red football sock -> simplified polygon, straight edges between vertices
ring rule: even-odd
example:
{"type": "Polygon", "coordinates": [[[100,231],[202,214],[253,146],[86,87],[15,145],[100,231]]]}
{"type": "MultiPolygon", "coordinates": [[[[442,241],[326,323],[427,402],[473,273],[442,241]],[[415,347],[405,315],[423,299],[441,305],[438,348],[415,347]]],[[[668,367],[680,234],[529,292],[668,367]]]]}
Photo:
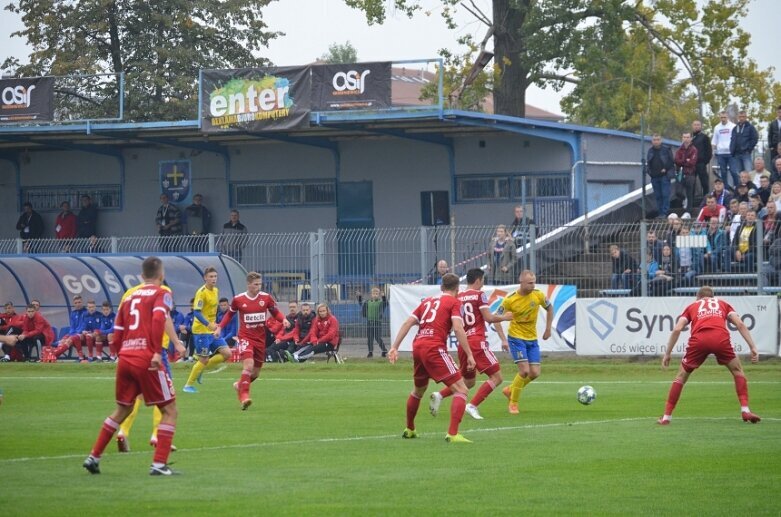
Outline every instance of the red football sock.
{"type": "Polygon", "coordinates": [[[91,456],[98,460],[108,444],[112,439],[114,434],[119,427],[119,423],[116,422],[109,417],[107,417],[103,424],[96,441],[92,449],[91,456]]]}
{"type": "Polygon", "coordinates": [[[466,405],[466,394],[457,393],[453,395],[453,400],[451,406],[451,414],[448,434],[453,435],[458,434],[458,429],[464,413],[466,405]]]}
{"type": "Polygon", "coordinates": [[[740,375],[734,376],[734,381],[737,394],[740,403],[742,407],[747,407],[749,404],[748,389],[746,376],[740,375]]]}
{"type": "Polygon", "coordinates": [[[249,397],[250,388],[251,380],[250,378],[251,372],[243,369],[239,382],[239,386],[238,395],[240,402],[245,398],[249,397]]]}
{"type": "Polygon", "coordinates": [[[414,431],[415,427],[414,420],[418,410],[420,404],[421,398],[412,392],[408,398],[406,408],[407,424],[407,428],[414,431]]]}
{"type": "Polygon", "coordinates": [[[475,406],[477,406],[485,400],[495,388],[495,384],[489,379],[482,384],[472,399],[470,403],[475,406]]]}
{"type": "Polygon", "coordinates": [[[97,356],[98,357],[102,359],[103,355],[103,343],[102,341],[100,342],[96,342],[97,356]]]}
{"type": "Polygon", "coordinates": [[[168,457],[170,453],[172,443],[175,430],[175,425],[169,424],[163,424],[161,423],[158,428],[157,437],[157,442],[153,459],[155,463],[167,464],[168,457]]]}
{"type": "Polygon", "coordinates": [[[87,344],[87,345],[89,357],[94,357],[94,339],[90,336],[88,335],[84,337],[87,344]]]}
{"type": "Polygon", "coordinates": [[[439,391],[439,394],[443,397],[441,398],[446,398],[452,395],[452,390],[448,387],[446,387],[439,391]]]}
{"type": "Polygon", "coordinates": [[[58,357],[65,353],[69,347],[70,346],[65,344],[61,343],[54,349],[54,355],[56,359],[58,357]]]}
{"type": "Polygon", "coordinates": [[[672,384],[668,396],[667,402],[665,408],[665,415],[671,415],[676,406],[682,391],[684,384],[680,380],[676,379],[672,384]]]}

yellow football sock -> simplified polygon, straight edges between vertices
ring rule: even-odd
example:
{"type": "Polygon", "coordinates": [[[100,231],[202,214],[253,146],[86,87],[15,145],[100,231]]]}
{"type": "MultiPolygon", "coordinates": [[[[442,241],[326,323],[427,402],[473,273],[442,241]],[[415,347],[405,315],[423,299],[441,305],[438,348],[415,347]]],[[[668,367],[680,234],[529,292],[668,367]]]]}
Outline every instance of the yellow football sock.
{"type": "Polygon", "coordinates": [[[203,371],[207,366],[199,360],[194,364],[190,374],[186,383],[187,386],[193,386],[195,383],[198,377],[203,371]]]}
{"type": "Polygon", "coordinates": [[[138,413],[139,409],[141,405],[141,401],[138,397],[135,402],[134,407],[132,411],[126,418],[120,426],[120,431],[125,437],[129,437],[130,431],[132,427],[138,413]]]}
{"type": "Polygon", "coordinates": [[[513,404],[517,404],[520,396],[520,393],[524,385],[524,378],[519,375],[521,374],[516,374],[516,375],[512,382],[511,388],[510,403],[513,404]]]}
{"type": "Polygon", "coordinates": [[[152,436],[156,438],[159,424],[160,424],[162,418],[162,414],[160,410],[157,406],[153,406],[152,425],[153,423],[152,432],[152,436]]]}
{"type": "Polygon", "coordinates": [[[225,359],[223,355],[219,353],[210,358],[206,366],[211,368],[225,361],[225,359]]]}

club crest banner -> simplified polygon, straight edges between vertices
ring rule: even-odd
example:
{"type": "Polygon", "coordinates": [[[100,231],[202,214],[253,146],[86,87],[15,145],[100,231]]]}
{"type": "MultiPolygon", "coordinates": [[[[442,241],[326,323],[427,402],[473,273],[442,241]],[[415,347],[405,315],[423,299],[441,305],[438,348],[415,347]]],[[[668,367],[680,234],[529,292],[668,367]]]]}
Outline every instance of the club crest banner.
{"type": "Polygon", "coordinates": [[[191,162],[188,160],[176,160],[172,161],[159,161],[159,170],[161,194],[166,194],[171,202],[175,204],[190,204],[192,188],[191,171],[191,162]]]}

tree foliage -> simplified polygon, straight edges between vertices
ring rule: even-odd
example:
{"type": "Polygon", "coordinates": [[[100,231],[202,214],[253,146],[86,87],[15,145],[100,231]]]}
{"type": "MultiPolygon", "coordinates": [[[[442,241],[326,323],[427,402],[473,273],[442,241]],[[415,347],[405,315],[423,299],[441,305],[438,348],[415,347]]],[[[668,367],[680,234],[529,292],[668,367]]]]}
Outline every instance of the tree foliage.
{"type": "Polygon", "coordinates": [[[348,39],[344,44],[332,43],[328,48],[328,52],[321,56],[320,60],[329,64],[356,63],[358,60],[358,52],[348,39]]]}
{"type": "Polygon", "coordinates": [[[196,118],[197,110],[197,83],[199,69],[259,66],[268,62],[254,56],[280,33],[268,30],[260,11],[273,0],[235,0],[224,2],[205,0],[157,0],[150,2],[134,0],[19,0],[6,5],[6,9],[22,16],[24,29],[11,35],[25,38],[32,49],[28,63],[21,64],[21,58],[7,60],[2,68],[22,76],[124,73],[126,86],[125,101],[126,119],[137,121],[196,118]]]}

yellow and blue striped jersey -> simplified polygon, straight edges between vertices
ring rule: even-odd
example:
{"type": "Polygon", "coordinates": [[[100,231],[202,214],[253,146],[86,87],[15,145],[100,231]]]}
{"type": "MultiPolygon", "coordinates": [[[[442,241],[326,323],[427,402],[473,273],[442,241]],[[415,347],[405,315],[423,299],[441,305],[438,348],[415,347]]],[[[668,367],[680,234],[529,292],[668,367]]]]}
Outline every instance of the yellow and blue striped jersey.
{"type": "Polygon", "coordinates": [[[508,332],[509,336],[512,337],[527,340],[537,340],[537,331],[536,327],[539,308],[542,307],[546,309],[550,306],[550,302],[540,290],[534,289],[530,294],[522,295],[517,290],[504,298],[501,304],[502,312],[507,311],[512,312],[513,318],[510,324],[508,332]]]}
{"type": "MultiPolygon", "coordinates": [[[[124,301],[136,291],[141,288],[145,284],[141,284],[128,288],[122,296],[118,308],[119,309],[124,301]]],[[[168,349],[170,341],[170,339],[166,332],[165,334],[164,332],[162,340],[162,349],[168,349]]],[[[173,291],[166,285],[159,286],[170,293],[173,291]]]]}
{"type": "MultiPolygon", "coordinates": [[[[194,297],[193,306],[193,310],[199,310],[207,321],[211,323],[215,322],[217,313],[219,296],[219,291],[216,285],[213,289],[209,289],[204,285],[197,290],[194,297]]],[[[193,334],[208,334],[212,332],[195,317],[192,328],[193,334]]]]}

